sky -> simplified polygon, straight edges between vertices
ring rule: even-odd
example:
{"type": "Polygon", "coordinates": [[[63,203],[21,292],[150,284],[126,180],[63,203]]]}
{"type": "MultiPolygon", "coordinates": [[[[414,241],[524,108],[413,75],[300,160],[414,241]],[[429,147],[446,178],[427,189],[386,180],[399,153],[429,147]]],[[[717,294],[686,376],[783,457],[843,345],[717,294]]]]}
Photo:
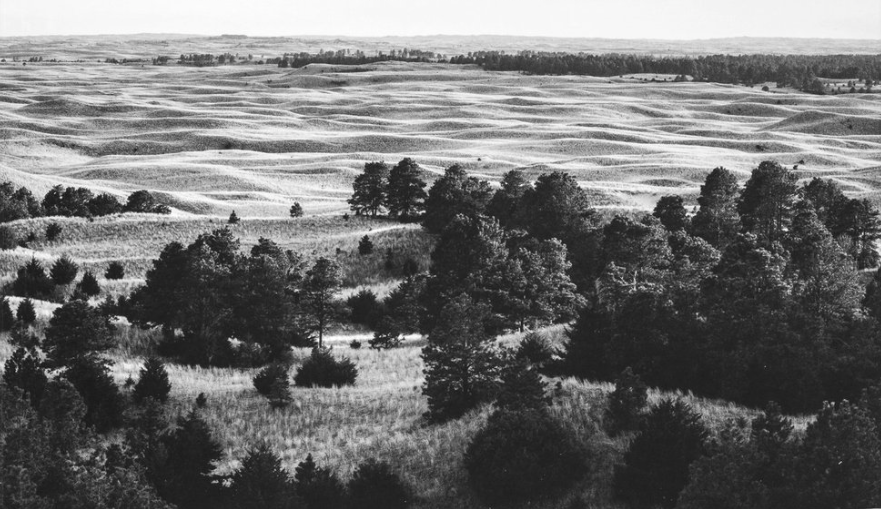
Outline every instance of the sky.
{"type": "Polygon", "coordinates": [[[672,39],[701,39],[727,37],[805,37],[863,39],[881,39],[881,0],[653,0],[447,0],[439,1],[405,0],[0,0],[0,36],[171,33],[216,35],[230,33],[255,36],[328,35],[362,36],[465,35],[491,35],[672,39]]]}

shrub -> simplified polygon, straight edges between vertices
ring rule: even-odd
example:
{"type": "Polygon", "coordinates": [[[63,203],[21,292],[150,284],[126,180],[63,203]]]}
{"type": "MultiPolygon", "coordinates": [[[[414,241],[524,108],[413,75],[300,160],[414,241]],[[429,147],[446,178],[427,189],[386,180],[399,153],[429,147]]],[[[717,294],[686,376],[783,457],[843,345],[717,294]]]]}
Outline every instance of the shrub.
{"type": "Polygon", "coordinates": [[[357,377],[357,367],[348,359],[335,359],[330,349],[314,348],[311,355],[301,366],[294,379],[296,387],[328,387],[350,385],[354,385],[357,377]]]}
{"type": "Polygon", "coordinates": [[[636,430],[644,414],[644,410],[647,400],[647,387],[638,376],[633,373],[629,366],[620,375],[615,381],[616,389],[607,396],[607,408],[605,412],[605,427],[610,436],[615,436],[620,433],[636,430]]]}
{"type": "Polygon", "coordinates": [[[392,470],[387,463],[377,461],[373,459],[369,459],[358,465],[348,485],[351,509],[405,509],[410,506],[412,498],[409,489],[392,470]]]}
{"type": "Polygon", "coordinates": [[[104,216],[118,213],[123,210],[123,206],[116,197],[108,193],[102,193],[89,200],[88,207],[90,214],[94,216],[104,216]]]}
{"type": "Polygon", "coordinates": [[[50,275],[55,285],[63,286],[72,283],[77,275],[79,269],[78,265],[65,255],[64,255],[54,263],[50,270],[50,275]]]}
{"type": "Polygon", "coordinates": [[[534,410],[512,411],[500,410],[491,415],[485,426],[476,434],[466,450],[464,462],[470,485],[480,500],[487,506],[496,507],[548,497],[561,492],[579,478],[584,469],[584,457],[581,449],[569,432],[545,412],[534,410]]]}
{"type": "Polygon", "coordinates": [[[521,341],[518,347],[515,355],[517,359],[522,359],[540,367],[552,360],[554,354],[554,350],[544,338],[538,332],[529,332],[521,341]]]}
{"type": "Polygon", "coordinates": [[[54,222],[47,225],[45,230],[46,240],[50,242],[56,241],[60,236],[63,230],[62,226],[55,222],[54,222]]]}
{"type": "Polygon", "coordinates": [[[7,226],[0,226],[0,250],[10,250],[15,249],[18,245],[18,239],[16,234],[14,230],[7,226]]]}
{"type": "Polygon", "coordinates": [[[36,320],[36,313],[33,301],[29,298],[25,298],[19,305],[16,312],[16,317],[22,324],[33,324],[36,320]]]}
{"type": "Polygon", "coordinates": [[[207,397],[204,392],[200,392],[198,396],[197,396],[195,400],[195,404],[196,408],[205,408],[207,405],[207,397]]]}
{"type": "Polygon", "coordinates": [[[97,279],[91,271],[86,271],[76,289],[79,292],[89,297],[93,297],[100,294],[101,289],[97,279]]]}
{"type": "Polygon", "coordinates": [[[171,388],[167,371],[161,360],[155,357],[151,357],[146,360],[144,366],[141,370],[138,382],[134,385],[133,394],[135,401],[140,402],[147,398],[151,398],[163,403],[167,401],[171,388]]]}
{"type": "Polygon", "coordinates": [[[370,289],[362,289],[357,293],[352,295],[345,301],[350,310],[350,319],[352,323],[363,325],[367,326],[371,328],[375,328],[383,312],[382,304],[378,300],[376,295],[370,289]]]}
{"type": "Polygon", "coordinates": [[[228,224],[232,224],[234,225],[239,223],[240,219],[237,215],[235,211],[233,210],[229,217],[228,222],[228,224]]]}
{"type": "Polygon", "coordinates": [[[339,479],[329,470],[316,466],[310,453],[306,459],[298,464],[295,475],[297,493],[309,509],[336,509],[345,507],[345,487],[339,479]]]}
{"type": "Polygon", "coordinates": [[[399,346],[402,340],[402,335],[398,323],[390,317],[386,316],[379,320],[372,338],[368,342],[371,349],[381,350],[393,348],[399,346]]]}
{"type": "Polygon", "coordinates": [[[350,348],[353,349],[360,349],[362,345],[362,343],[360,341],[356,340],[353,339],[349,344],[350,348]]]}
{"type": "Polygon", "coordinates": [[[652,408],[639,428],[639,433],[631,443],[624,457],[624,463],[614,469],[613,490],[616,497],[634,506],[648,506],[659,505],[666,509],[673,509],[680,493],[687,483],[690,464],[704,453],[704,442],[709,433],[700,420],[700,415],[694,412],[690,406],[679,400],[665,399],[652,408]]]}
{"type": "Polygon", "coordinates": [[[264,396],[269,396],[274,383],[278,380],[288,380],[288,367],[279,363],[273,363],[259,371],[253,379],[253,384],[258,393],[264,396]]]}
{"type": "Polygon", "coordinates": [[[367,234],[360,239],[358,247],[358,251],[361,256],[372,254],[374,250],[374,245],[367,234]]]}
{"type": "Polygon", "coordinates": [[[280,458],[264,443],[256,448],[249,451],[247,456],[243,459],[241,467],[232,474],[230,488],[232,503],[232,507],[246,509],[293,509],[301,506],[296,498],[295,488],[291,478],[282,467],[280,458]]]}
{"type": "Polygon", "coordinates": [[[125,276],[124,266],[120,262],[116,261],[111,261],[104,275],[105,278],[109,280],[119,280],[124,278],[125,276]]]}
{"type": "Polygon", "coordinates": [[[294,202],[290,208],[290,217],[294,218],[301,217],[303,216],[304,212],[302,206],[298,203],[300,202],[294,202]]]}

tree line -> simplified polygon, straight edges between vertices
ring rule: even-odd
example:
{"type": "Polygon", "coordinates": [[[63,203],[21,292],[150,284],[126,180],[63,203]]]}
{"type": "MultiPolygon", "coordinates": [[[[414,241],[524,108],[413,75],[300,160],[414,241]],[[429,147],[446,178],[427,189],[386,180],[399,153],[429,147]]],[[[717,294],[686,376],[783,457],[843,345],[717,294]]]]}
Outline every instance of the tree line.
{"type": "Polygon", "coordinates": [[[23,186],[17,188],[10,182],[5,182],[0,185],[0,223],[43,216],[84,217],[95,217],[127,212],[167,214],[171,212],[170,208],[156,201],[155,197],[147,190],[134,191],[123,205],[115,195],[107,193],[94,194],[91,190],[81,187],[67,187],[56,185],[39,201],[30,190],[23,186]]]}
{"type": "Polygon", "coordinates": [[[476,64],[488,70],[501,71],[519,71],[531,74],[546,75],[567,75],[616,76],[627,74],[645,73],[690,75],[697,81],[751,85],[766,82],[774,82],[781,86],[788,86],[810,91],[816,77],[865,81],[869,88],[881,78],[881,55],[717,55],[670,57],[628,54],[608,54],[596,55],[580,53],[521,51],[513,55],[497,51],[477,51],[451,58],[450,62],[456,64],[476,64]]]}

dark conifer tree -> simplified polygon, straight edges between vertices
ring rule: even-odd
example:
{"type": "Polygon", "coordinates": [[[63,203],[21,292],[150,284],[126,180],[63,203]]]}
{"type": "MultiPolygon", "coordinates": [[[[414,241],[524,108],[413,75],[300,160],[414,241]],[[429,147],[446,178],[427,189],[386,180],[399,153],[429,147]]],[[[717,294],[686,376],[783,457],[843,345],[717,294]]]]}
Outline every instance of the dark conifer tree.
{"type": "Polygon", "coordinates": [[[373,253],[374,247],[373,243],[370,239],[368,235],[364,235],[359,242],[358,249],[359,254],[362,256],[368,255],[373,253]]]}
{"type": "Polygon", "coordinates": [[[147,398],[151,398],[163,403],[167,401],[171,388],[167,371],[161,360],[155,357],[151,357],[146,360],[143,368],[141,369],[139,379],[133,389],[133,396],[136,401],[141,402],[147,398]]]}
{"type": "Polygon", "coordinates": [[[706,178],[705,182],[701,187],[700,195],[698,198],[699,210],[691,220],[692,234],[705,240],[718,249],[724,248],[736,235],[740,229],[740,218],[737,208],[737,202],[739,187],[736,176],[730,171],[722,167],[716,167],[706,178]]]}
{"type": "Polygon", "coordinates": [[[390,216],[404,221],[413,220],[421,214],[424,208],[424,201],[427,196],[424,190],[426,186],[420,175],[421,171],[417,163],[409,158],[405,158],[392,168],[389,174],[388,193],[386,201],[390,216]]]}
{"type": "Polygon", "coordinates": [[[111,280],[119,280],[125,278],[125,272],[124,267],[121,262],[117,261],[110,262],[106,271],[104,275],[106,279],[111,280]]]}
{"type": "Polygon", "coordinates": [[[365,164],[363,173],[355,178],[353,185],[353,196],[347,201],[356,215],[367,215],[375,216],[387,205],[389,181],[389,169],[387,164],[383,162],[369,162],[365,164]]]}
{"type": "Polygon", "coordinates": [[[54,263],[50,270],[50,275],[55,285],[62,286],[68,285],[74,281],[77,275],[79,268],[79,266],[68,257],[65,254],[54,263]]]}
{"type": "Polygon", "coordinates": [[[21,301],[16,312],[16,317],[21,323],[30,325],[36,322],[36,311],[33,302],[30,298],[26,298],[21,301]]]}
{"type": "Polygon", "coordinates": [[[6,332],[12,329],[16,318],[11,309],[9,300],[4,296],[0,298],[0,332],[6,332]]]}
{"type": "Polygon", "coordinates": [[[100,285],[97,279],[91,271],[87,270],[84,274],[76,289],[84,295],[88,297],[93,297],[99,295],[101,291],[100,285]]]}
{"type": "Polygon", "coordinates": [[[682,230],[688,228],[688,217],[684,206],[682,197],[677,195],[663,196],[657,203],[653,213],[661,222],[668,231],[673,232],[682,230]]]}
{"type": "Polygon", "coordinates": [[[294,483],[287,472],[282,468],[280,459],[266,444],[262,444],[257,447],[248,451],[247,455],[242,461],[241,467],[235,471],[231,477],[231,490],[232,507],[238,509],[294,509],[303,506],[296,496],[294,483]]]}

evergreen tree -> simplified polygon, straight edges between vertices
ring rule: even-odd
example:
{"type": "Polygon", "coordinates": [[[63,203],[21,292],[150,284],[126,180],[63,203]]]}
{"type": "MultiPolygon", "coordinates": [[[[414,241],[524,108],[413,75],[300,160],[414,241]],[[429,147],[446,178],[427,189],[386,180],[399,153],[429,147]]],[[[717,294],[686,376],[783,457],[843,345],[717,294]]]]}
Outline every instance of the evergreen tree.
{"type": "Polygon", "coordinates": [[[492,336],[486,331],[489,318],[489,307],[484,304],[475,304],[467,295],[463,294],[451,300],[442,310],[435,326],[429,335],[429,343],[422,351],[425,379],[422,392],[428,399],[429,410],[426,415],[429,421],[440,422],[459,417],[484,402],[491,400],[497,390],[501,364],[498,351],[491,344],[492,336]]]}
{"type": "Polygon", "coordinates": [[[4,295],[0,299],[0,332],[6,332],[11,330],[16,319],[12,312],[9,301],[4,295]]]}
{"type": "Polygon", "coordinates": [[[123,206],[116,197],[108,193],[102,193],[88,201],[87,205],[89,212],[92,216],[104,216],[122,212],[123,206]]]}
{"type": "Polygon", "coordinates": [[[212,474],[215,468],[215,463],[222,458],[222,448],[213,438],[206,422],[194,411],[178,419],[176,430],[162,437],[161,442],[166,452],[162,467],[156,471],[156,480],[157,490],[164,499],[180,507],[199,509],[216,507],[217,488],[212,482],[212,474]]]}
{"type": "Polygon", "coordinates": [[[372,254],[374,249],[374,245],[367,234],[359,240],[358,251],[361,256],[372,254]]]}
{"type": "Polygon", "coordinates": [[[660,506],[666,509],[672,509],[676,504],[680,492],[687,483],[690,464],[704,454],[704,445],[708,432],[701,422],[700,415],[694,412],[691,407],[682,401],[666,399],[653,406],[640,427],[638,436],[633,440],[624,456],[624,463],[615,469],[613,488],[616,497],[634,506],[660,506]]]}
{"type": "Polygon", "coordinates": [[[588,196],[572,175],[564,172],[555,172],[539,176],[533,188],[526,188],[517,211],[518,218],[515,222],[518,226],[522,225],[530,234],[539,239],[547,239],[556,238],[569,246],[588,228],[594,214],[588,196]]]}
{"type": "Polygon", "coordinates": [[[346,488],[338,478],[329,470],[316,466],[310,453],[306,459],[298,464],[295,476],[297,493],[309,509],[334,509],[345,507],[346,501],[346,488]]]}
{"type": "Polygon", "coordinates": [[[63,227],[56,222],[52,222],[46,226],[45,234],[47,242],[53,242],[57,240],[63,231],[63,227]]]}
{"type": "Polygon", "coordinates": [[[229,217],[228,222],[228,224],[232,224],[233,225],[238,224],[240,221],[239,217],[237,216],[235,211],[233,210],[229,217]]]}
{"type": "Polygon", "coordinates": [[[41,263],[34,258],[28,262],[23,266],[18,269],[16,278],[13,282],[12,287],[14,295],[25,297],[44,298],[52,292],[54,285],[52,279],[47,276],[41,263]]]}
{"type": "Polygon", "coordinates": [[[6,225],[0,225],[0,249],[5,250],[12,250],[16,248],[19,244],[19,240],[14,230],[6,225]]]}
{"type": "Polygon", "coordinates": [[[61,376],[75,387],[85,403],[87,408],[84,418],[84,423],[95,428],[100,433],[104,433],[113,429],[122,424],[122,413],[124,409],[124,400],[113,380],[107,361],[94,357],[76,357],[66,364],[61,376]]]}
{"type": "Polygon", "coordinates": [[[38,407],[48,380],[47,376],[41,362],[39,355],[36,350],[20,347],[15,350],[10,358],[5,361],[2,378],[8,388],[18,387],[29,399],[34,408],[38,407]]]}
{"type": "Polygon", "coordinates": [[[479,180],[473,177],[468,177],[467,172],[457,164],[445,169],[445,175],[435,181],[429,190],[425,203],[425,212],[422,223],[426,230],[433,233],[439,233],[459,214],[470,216],[483,214],[493,194],[492,189],[488,182],[479,180]]]}
{"type": "Polygon", "coordinates": [[[722,167],[716,167],[706,178],[705,182],[701,187],[698,203],[700,207],[698,211],[692,219],[691,226],[693,235],[702,238],[718,249],[722,249],[734,238],[740,229],[740,218],[737,208],[737,199],[739,192],[739,186],[734,173],[722,167]]]}
{"type": "Polygon", "coordinates": [[[682,197],[677,195],[664,196],[658,201],[652,215],[658,218],[668,231],[674,232],[688,228],[688,220],[687,213],[684,206],[682,197]]]}
{"type": "Polygon", "coordinates": [[[104,352],[114,345],[114,339],[111,333],[111,327],[106,317],[102,316],[98,310],[91,308],[85,301],[76,300],[65,304],[54,311],[53,315],[45,332],[44,349],[48,361],[55,366],[65,366],[80,358],[91,357],[98,353],[104,352]]]}
{"type": "Polygon", "coordinates": [[[291,206],[289,211],[290,217],[294,218],[301,217],[304,215],[303,209],[299,202],[294,202],[291,206]]]}
{"type": "Polygon", "coordinates": [[[64,286],[72,283],[75,279],[79,269],[78,265],[65,255],[64,255],[55,262],[51,268],[50,275],[55,285],[64,286]]]}
{"type": "Polygon", "coordinates": [[[17,320],[24,324],[28,324],[29,325],[35,323],[36,319],[36,311],[33,302],[30,298],[26,298],[21,301],[17,309],[16,314],[17,320]]]}
{"type": "Polygon", "coordinates": [[[371,458],[358,465],[348,486],[350,498],[350,508],[355,509],[405,509],[412,504],[412,496],[409,489],[392,470],[387,463],[377,461],[371,458]]]}
{"type": "Polygon", "coordinates": [[[505,173],[501,181],[501,188],[494,193],[486,209],[488,215],[496,218],[503,227],[510,228],[521,226],[516,222],[519,218],[518,211],[521,206],[521,200],[523,196],[528,190],[532,189],[531,183],[527,181],[522,171],[518,170],[511,170],[505,173]]]}
{"type": "Polygon", "coordinates": [[[424,207],[424,201],[427,196],[424,190],[426,183],[420,178],[420,169],[416,162],[409,158],[404,158],[390,170],[388,182],[388,191],[386,203],[390,216],[405,221],[414,219],[420,215],[424,207]]]}
{"type": "Polygon", "coordinates": [[[610,436],[615,436],[620,433],[637,430],[644,415],[644,410],[647,400],[647,388],[640,378],[628,366],[615,381],[615,390],[607,396],[607,402],[608,406],[605,413],[605,426],[610,436]]]}
{"type": "Polygon", "coordinates": [[[87,270],[84,274],[76,289],[84,295],[88,297],[93,297],[99,295],[101,291],[101,289],[97,279],[91,271],[87,270]]]}
{"type": "Polygon", "coordinates": [[[763,161],[752,173],[744,188],[737,205],[737,209],[742,219],[744,230],[755,234],[763,246],[770,246],[773,242],[782,241],[792,221],[793,209],[797,195],[797,175],[773,161],[763,161]]]}
{"type": "Polygon", "coordinates": [[[135,401],[141,402],[147,398],[151,398],[163,403],[167,401],[171,388],[167,371],[161,360],[155,357],[151,357],[146,360],[143,368],[141,369],[139,379],[135,385],[132,393],[135,401]]]}
{"type": "Polygon", "coordinates": [[[327,258],[322,257],[318,259],[312,267],[307,271],[303,286],[302,303],[314,321],[314,329],[318,334],[319,340],[318,347],[322,347],[324,331],[334,318],[335,310],[333,303],[334,295],[341,285],[341,278],[340,269],[337,263],[327,258]]]}
{"type": "Polygon", "coordinates": [[[389,169],[387,164],[383,162],[369,162],[365,164],[363,173],[356,178],[353,184],[353,196],[347,201],[356,215],[370,214],[375,217],[387,203],[389,182],[389,169]]]}
{"type": "Polygon", "coordinates": [[[119,280],[125,278],[125,272],[124,267],[121,262],[115,261],[110,262],[106,271],[104,277],[109,280],[119,280]]]}
{"type": "Polygon", "coordinates": [[[248,451],[247,455],[242,461],[241,467],[234,472],[231,477],[231,490],[232,507],[244,509],[292,509],[303,506],[296,496],[294,483],[286,471],[282,468],[280,459],[266,444],[262,444],[257,447],[248,451]]]}

